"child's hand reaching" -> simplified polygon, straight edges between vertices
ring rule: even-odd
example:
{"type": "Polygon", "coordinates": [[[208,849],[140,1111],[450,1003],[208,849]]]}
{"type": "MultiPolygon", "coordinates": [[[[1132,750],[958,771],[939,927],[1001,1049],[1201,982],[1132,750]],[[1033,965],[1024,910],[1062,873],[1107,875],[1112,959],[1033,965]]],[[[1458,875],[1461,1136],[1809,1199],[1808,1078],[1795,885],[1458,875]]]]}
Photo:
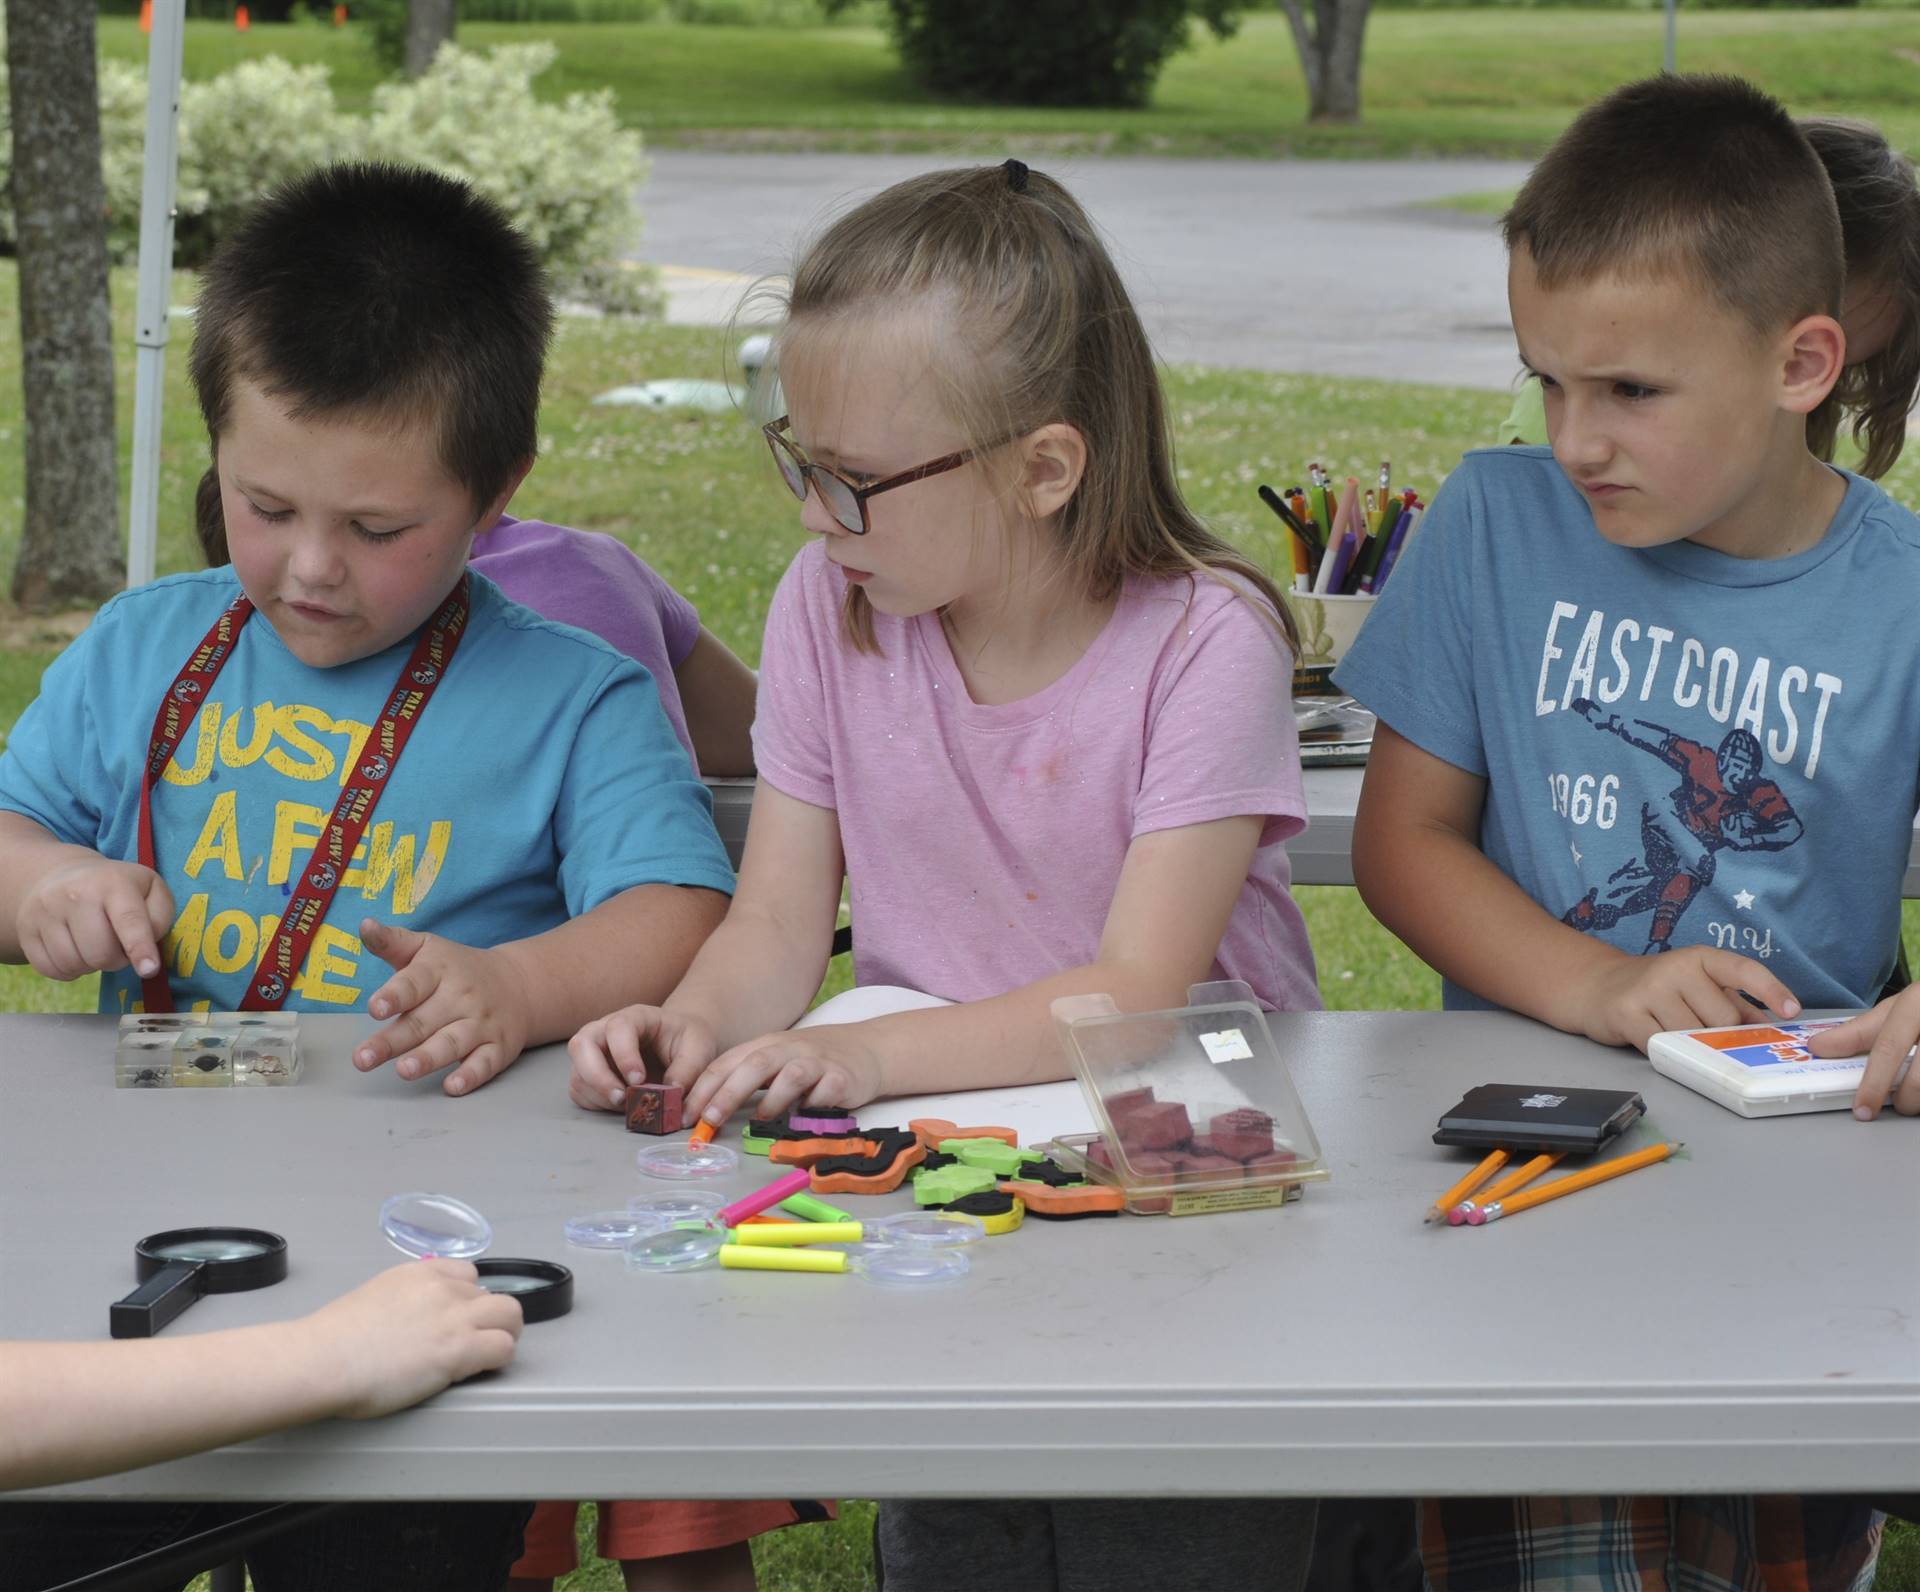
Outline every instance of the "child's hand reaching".
{"type": "Polygon", "coordinates": [[[46,977],[63,981],[131,966],[142,979],[160,971],[159,941],[172,925],[176,909],[170,891],[156,872],[139,864],[114,861],[73,848],[74,862],[53,868],[41,876],[19,906],[16,921],[17,942],[31,966],[46,977]]]}
{"type": "Polygon", "coordinates": [[[511,1359],[524,1322],[518,1300],[480,1288],[471,1262],[433,1259],[393,1267],[295,1324],[311,1341],[310,1361],[334,1379],[329,1402],[336,1414],[349,1418],[375,1417],[410,1406],[477,1372],[499,1369],[511,1359]]]}
{"type": "Polygon", "coordinates": [[[360,927],[364,947],[394,967],[396,974],[371,996],[367,1010],[378,1020],[395,1019],[355,1050],[354,1065],[366,1072],[397,1056],[396,1069],[402,1078],[415,1079],[449,1066],[457,1066],[442,1087],[452,1096],[471,1092],[511,1066],[525,1047],[529,1025],[529,1000],[518,968],[497,950],[476,949],[438,936],[366,919],[360,927]]]}
{"type": "Polygon", "coordinates": [[[569,1094],[575,1105],[591,1110],[619,1110],[625,1103],[626,1088],[663,1073],[668,1081],[686,1086],[718,1055],[718,1042],[705,1022],[652,1006],[634,1004],[583,1026],[569,1042],[570,1070],[569,1094]]]}
{"type": "Polygon", "coordinates": [[[1905,1079],[1895,1091],[1894,1080],[1920,1035],[1920,985],[1912,985],[1861,1015],[1813,1037],[1808,1047],[1816,1057],[1844,1057],[1866,1052],[1869,1058],[1852,1110],[1859,1120],[1873,1120],[1885,1103],[1902,1115],[1920,1115],[1920,1064],[1910,1065],[1905,1079]]]}
{"type": "Polygon", "coordinates": [[[1765,1019],[1769,1012],[1788,1020],[1800,1014],[1800,1003],[1775,975],[1755,960],[1710,947],[1692,946],[1648,956],[1621,955],[1589,988],[1582,1006],[1581,1030],[1602,1044],[1635,1046],[1644,1053],[1651,1035],[1668,1030],[1728,1026],[1765,1019]]]}
{"type": "Polygon", "coordinates": [[[884,1093],[880,1059],[867,1041],[864,1023],[819,1026],[770,1035],[736,1046],[719,1056],[695,1076],[681,1077],[670,1067],[667,1081],[692,1083],[686,1101],[687,1116],[702,1116],[718,1124],[726,1121],[763,1086],[767,1093],[756,1109],[759,1116],[774,1117],[817,1095],[820,1101],[852,1110],[884,1093]]]}

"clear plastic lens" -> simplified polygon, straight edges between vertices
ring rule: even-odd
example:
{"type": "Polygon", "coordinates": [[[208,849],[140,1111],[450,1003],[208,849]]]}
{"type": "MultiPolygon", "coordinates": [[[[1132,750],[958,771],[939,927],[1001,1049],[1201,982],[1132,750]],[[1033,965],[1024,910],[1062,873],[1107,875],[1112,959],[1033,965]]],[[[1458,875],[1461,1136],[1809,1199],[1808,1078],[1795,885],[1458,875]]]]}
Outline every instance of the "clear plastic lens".
{"type": "Polygon", "coordinates": [[[703,1219],[720,1210],[726,1201],[716,1192],[701,1190],[688,1190],[682,1192],[640,1195],[628,1199],[626,1209],[630,1215],[659,1217],[662,1226],[679,1221],[703,1219]]]}
{"type": "Polygon", "coordinates": [[[683,1142],[670,1142],[647,1146],[637,1152],[636,1165],[643,1174],[656,1178],[673,1181],[723,1176],[737,1169],[738,1157],[731,1148],[715,1144],[695,1145],[683,1142]]]}
{"type": "Polygon", "coordinates": [[[714,1265],[727,1237],[726,1229],[716,1221],[686,1221],[654,1233],[643,1235],[626,1246],[626,1261],[629,1269],[648,1272],[671,1272],[701,1269],[714,1265]]]}
{"type": "Polygon", "coordinates": [[[602,1211],[570,1218],[565,1222],[564,1233],[567,1243],[580,1247],[621,1250],[636,1238],[668,1227],[677,1217],[657,1212],[635,1212],[630,1211],[602,1211]]]}
{"type": "Polygon", "coordinates": [[[910,1211],[897,1213],[865,1224],[868,1245],[913,1245],[936,1249],[957,1248],[977,1242],[986,1236],[984,1225],[978,1218],[959,1212],[933,1212],[910,1211]]]}
{"type": "Polygon", "coordinates": [[[963,1250],[952,1248],[932,1248],[910,1243],[862,1245],[850,1251],[849,1267],[876,1285],[897,1287],[923,1287],[955,1282],[966,1276],[971,1268],[969,1258],[963,1250]]]}
{"type": "Polygon", "coordinates": [[[485,1253],[493,1238],[491,1226],[479,1212],[452,1196],[427,1192],[415,1192],[391,1196],[381,1205],[380,1229],[393,1246],[409,1256],[470,1259],[485,1253]]]}

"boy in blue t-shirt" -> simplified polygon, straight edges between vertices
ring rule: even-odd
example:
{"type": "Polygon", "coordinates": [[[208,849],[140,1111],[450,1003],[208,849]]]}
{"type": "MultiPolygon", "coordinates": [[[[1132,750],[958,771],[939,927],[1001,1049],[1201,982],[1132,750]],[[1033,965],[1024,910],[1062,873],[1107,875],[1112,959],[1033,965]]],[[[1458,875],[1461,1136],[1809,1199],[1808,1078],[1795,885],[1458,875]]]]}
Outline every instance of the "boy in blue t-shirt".
{"type": "Polygon", "coordinates": [[[394,1059],[409,1079],[448,1069],[447,1093],[468,1093],[511,1064],[526,1046],[559,1040],[611,1005],[666,993],[722,913],[733,879],[701,786],[644,670],[598,639],[510,603],[484,575],[463,576],[475,532],[493,525],[531,464],[550,309],[537,259],[496,208],[460,184],[416,169],[346,166],[315,172],[263,202],[222,249],[203,280],[191,369],[210,434],[231,565],[162,580],[115,598],[50,670],[0,759],[0,956],[65,980],[100,971],[103,1011],[168,1003],[236,1008],[247,998],[321,1012],[367,1010],[387,1023],[354,1056],[364,1070],[394,1059]],[[243,595],[253,610],[198,673],[188,668],[211,629],[243,595]],[[415,648],[436,622],[455,636],[444,670],[421,666],[415,648]],[[186,705],[170,757],[157,739],[156,710],[166,694],[186,705]],[[152,758],[150,842],[142,837],[143,772],[152,758]]]}
{"type": "MultiPolygon", "coordinates": [[[[1523,362],[1542,379],[1551,447],[1476,451],[1450,477],[1337,677],[1380,716],[1353,837],[1355,878],[1372,911],[1443,975],[1447,1006],[1499,1005],[1608,1044],[1644,1046],[1653,1032],[1873,1003],[1895,964],[1901,885],[1920,785],[1920,633],[1910,607],[1920,584],[1920,522],[1865,480],[1822,464],[1807,448],[1807,421],[1843,365],[1841,231],[1822,164],[1781,106],[1737,79],[1665,77],[1625,87],[1583,113],[1533,172],[1505,220],[1512,315],[1523,362]]],[[[1846,1587],[1871,1571],[1877,1539],[1871,1512],[1840,1500],[1584,1500],[1430,1503],[1422,1519],[1429,1578],[1440,1589],[1567,1584],[1846,1587]]]]}

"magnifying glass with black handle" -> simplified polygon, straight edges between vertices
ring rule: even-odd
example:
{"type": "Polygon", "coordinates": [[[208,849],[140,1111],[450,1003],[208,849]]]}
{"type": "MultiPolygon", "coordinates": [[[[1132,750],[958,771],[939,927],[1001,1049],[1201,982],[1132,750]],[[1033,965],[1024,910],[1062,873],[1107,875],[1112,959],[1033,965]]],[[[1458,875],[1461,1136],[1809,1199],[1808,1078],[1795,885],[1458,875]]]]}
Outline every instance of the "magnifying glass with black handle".
{"type": "Polygon", "coordinates": [[[267,1230],[215,1226],[175,1229],[147,1236],[134,1247],[138,1288],[110,1307],[110,1335],[116,1339],[152,1337],[167,1326],[203,1295],[249,1291],[283,1281],[288,1271],[286,1239],[267,1230]]]}

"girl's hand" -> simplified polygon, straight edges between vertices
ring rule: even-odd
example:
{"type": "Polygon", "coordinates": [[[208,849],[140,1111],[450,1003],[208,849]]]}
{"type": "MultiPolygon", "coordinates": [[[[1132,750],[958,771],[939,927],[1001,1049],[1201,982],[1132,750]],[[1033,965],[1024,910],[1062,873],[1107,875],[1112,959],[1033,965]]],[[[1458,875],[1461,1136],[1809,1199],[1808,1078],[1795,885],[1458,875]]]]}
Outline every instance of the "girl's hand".
{"type": "Polygon", "coordinates": [[[1910,1066],[1904,1081],[1895,1092],[1894,1080],[1920,1035],[1920,985],[1912,985],[1898,994],[1883,1000],[1868,1012],[1814,1036],[1808,1047],[1816,1057],[1842,1057],[1867,1052],[1868,1061],[1852,1110],[1860,1120],[1873,1120],[1886,1103],[1903,1115],[1920,1115],[1920,1063],[1910,1066]]]}
{"type": "Polygon", "coordinates": [[[410,1406],[479,1371],[499,1369],[511,1359],[524,1322],[520,1302],[509,1295],[490,1293],[477,1285],[477,1271],[469,1262],[435,1259],[394,1266],[296,1324],[313,1345],[309,1363],[326,1368],[335,1381],[329,1403],[336,1414],[350,1418],[374,1417],[410,1406]]]}
{"type": "Polygon", "coordinates": [[[1580,1029],[1603,1045],[1632,1045],[1644,1052],[1653,1033],[1690,1028],[1721,1027],[1766,1020],[1769,1010],[1783,1019],[1797,1017],[1801,1008],[1795,996],[1763,964],[1731,952],[1708,947],[1692,946],[1648,956],[1621,955],[1587,989],[1580,1029]]]}
{"type": "Polygon", "coordinates": [[[627,1087],[644,1083],[652,1075],[683,1087],[692,1083],[719,1052],[718,1042],[705,1022],[653,1006],[633,1005],[583,1026],[569,1042],[570,1069],[569,1094],[575,1105],[588,1110],[618,1110],[623,1107],[627,1087]]]}
{"type": "Polygon", "coordinates": [[[805,1101],[854,1109],[884,1093],[880,1058],[867,1041],[868,1023],[819,1026],[770,1035],[739,1045],[717,1057],[700,1073],[687,1098],[687,1112],[721,1125],[747,1102],[758,1088],[767,1090],[755,1114],[772,1118],[805,1101]]]}

